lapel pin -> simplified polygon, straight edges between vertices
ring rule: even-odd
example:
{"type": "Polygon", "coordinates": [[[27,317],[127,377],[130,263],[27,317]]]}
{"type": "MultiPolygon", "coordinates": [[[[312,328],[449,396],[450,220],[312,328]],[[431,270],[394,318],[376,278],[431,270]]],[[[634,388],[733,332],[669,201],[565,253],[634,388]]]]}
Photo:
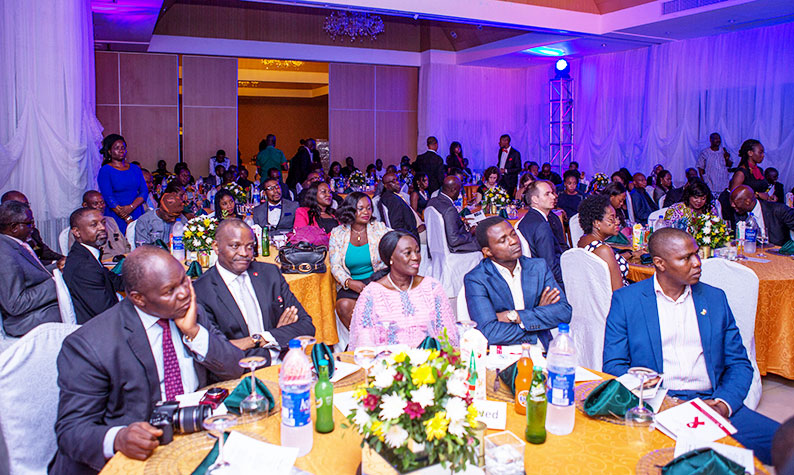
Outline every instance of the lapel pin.
{"type": "MultiPolygon", "coordinates": [[[[253,272],[253,276],[256,277],[258,277],[258,272],[253,272]]],[[[705,313],[705,310],[704,311],[705,313]]]]}
{"type": "Polygon", "coordinates": [[[707,310],[704,308],[703,310],[702,308],[701,315],[703,315],[705,316],[707,314],[707,310]]]}

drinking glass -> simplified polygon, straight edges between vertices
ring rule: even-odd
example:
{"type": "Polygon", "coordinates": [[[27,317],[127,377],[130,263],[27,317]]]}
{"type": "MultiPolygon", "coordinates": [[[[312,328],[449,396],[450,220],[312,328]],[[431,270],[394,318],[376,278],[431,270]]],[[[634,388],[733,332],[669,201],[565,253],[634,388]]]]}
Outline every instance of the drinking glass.
{"type": "Polygon", "coordinates": [[[651,369],[642,367],[632,367],[627,372],[640,380],[639,393],[639,405],[628,410],[625,416],[626,425],[630,427],[650,427],[654,419],[654,412],[644,407],[644,385],[647,380],[660,376],[657,372],[651,369]]]}
{"type": "Polygon", "coordinates": [[[234,426],[238,423],[238,419],[236,415],[232,414],[223,414],[225,415],[212,416],[204,420],[203,424],[205,428],[217,437],[219,446],[218,455],[214,464],[207,469],[207,474],[219,474],[229,470],[230,464],[224,458],[224,435],[226,430],[234,426]]]}
{"type": "Polygon", "coordinates": [[[256,387],[256,381],[255,372],[256,368],[266,365],[266,361],[265,357],[259,356],[252,356],[244,358],[239,361],[239,366],[250,369],[251,375],[251,392],[240,404],[240,413],[249,416],[257,417],[267,412],[268,400],[262,395],[258,394],[256,387]]]}
{"type": "Polygon", "coordinates": [[[757,237],[758,245],[760,246],[758,252],[757,256],[760,257],[766,257],[766,254],[764,252],[764,245],[769,242],[768,241],[768,237],[766,233],[764,232],[760,232],[757,237]]]}
{"type": "Polygon", "coordinates": [[[466,321],[460,321],[456,322],[456,325],[458,332],[459,339],[460,337],[461,339],[465,332],[466,332],[470,329],[476,328],[477,324],[471,320],[466,321]]]}
{"type": "Polygon", "coordinates": [[[354,362],[364,369],[365,381],[366,385],[368,381],[368,376],[369,370],[372,366],[378,354],[378,352],[375,348],[371,347],[357,347],[354,352],[354,362]]]}

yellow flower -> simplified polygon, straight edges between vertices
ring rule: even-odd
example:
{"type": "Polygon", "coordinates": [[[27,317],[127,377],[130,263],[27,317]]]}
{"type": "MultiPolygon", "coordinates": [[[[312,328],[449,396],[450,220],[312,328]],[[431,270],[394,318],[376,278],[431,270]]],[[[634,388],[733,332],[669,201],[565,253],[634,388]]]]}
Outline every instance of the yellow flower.
{"type": "Polygon", "coordinates": [[[353,395],[354,399],[358,400],[359,401],[366,397],[367,393],[366,387],[364,385],[360,386],[355,390],[354,389],[353,395]]]}
{"type": "Polygon", "coordinates": [[[427,440],[431,441],[434,439],[441,439],[446,435],[448,426],[450,421],[447,419],[445,411],[440,411],[434,415],[434,417],[424,422],[426,428],[427,440]]]}
{"type": "Polygon", "coordinates": [[[204,232],[202,231],[198,231],[197,230],[196,235],[200,237],[204,235],[204,232]]]}
{"type": "Polygon", "coordinates": [[[385,433],[382,422],[378,420],[375,420],[372,424],[370,429],[372,433],[373,434],[377,436],[381,441],[385,441],[385,433]]]}
{"type": "Polygon", "coordinates": [[[400,363],[404,362],[407,357],[407,354],[404,352],[400,352],[400,353],[395,356],[394,355],[394,360],[396,363],[400,363]]]}
{"type": "Polygon", "coordinates": [[[426,364],[411,369],[411,375],[412,381],[414,385],[418,386],[426,384],[433,384],[436,380],[434,374],[434,369],[430,366],[426,364]]]}
{"type": "Polygon", "coordinates": [[[203,223],[205,227],[209,227],[211,223],[211,220],[209,218],[205,218],[203,221],[203,223]]]}
{"type": "Polygon", "coordinates": [[[468,408],[467,421],[469,425],[473,425],[476,420],[476,418],[478,415],[478,411],[472,403],[468,408]]]}
{"type": "Polygon", "coordinates": [[[432,351],[431,349],[429,356],[428,355],[428,360],[433,360],[439,357],[440,356],[440,352],[437,350],[433,349],[432,351]]]}
{"type": "Polygon", "coordinates": [[[189,230],[185,230],[184,235],[185,238],[189,238],[192,237],[192,232],[189,230]]]}

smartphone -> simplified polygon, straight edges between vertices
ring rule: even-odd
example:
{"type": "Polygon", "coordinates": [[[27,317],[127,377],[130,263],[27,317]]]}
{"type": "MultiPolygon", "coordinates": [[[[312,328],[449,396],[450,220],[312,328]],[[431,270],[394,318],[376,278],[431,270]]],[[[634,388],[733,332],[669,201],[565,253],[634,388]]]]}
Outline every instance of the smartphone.
{"type": "Polygon", "coordinates": [[[219,388],[215,387],[208,390],[201,399],[199,403],[200,404],[210,405],[214,411],[225,399],[229,395],[229,391],[224,388],[219,388]]]}

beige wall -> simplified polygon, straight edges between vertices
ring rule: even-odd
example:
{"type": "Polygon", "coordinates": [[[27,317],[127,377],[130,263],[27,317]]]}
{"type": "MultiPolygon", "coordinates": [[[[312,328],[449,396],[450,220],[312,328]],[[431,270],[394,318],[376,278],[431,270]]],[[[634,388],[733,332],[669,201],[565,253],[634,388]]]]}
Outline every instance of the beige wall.
{"type": "Polygon", "coordinates": [[[345,156],[353,156],[357,167],[362,169],[380,157],[385,164],[398,164],[403,154],[415,158],[418,128],[417,113],[418,69],[413,67],[360,65],[352,64],[329,64],[329,136],[331,159],[344,163],[345,156]]]}

